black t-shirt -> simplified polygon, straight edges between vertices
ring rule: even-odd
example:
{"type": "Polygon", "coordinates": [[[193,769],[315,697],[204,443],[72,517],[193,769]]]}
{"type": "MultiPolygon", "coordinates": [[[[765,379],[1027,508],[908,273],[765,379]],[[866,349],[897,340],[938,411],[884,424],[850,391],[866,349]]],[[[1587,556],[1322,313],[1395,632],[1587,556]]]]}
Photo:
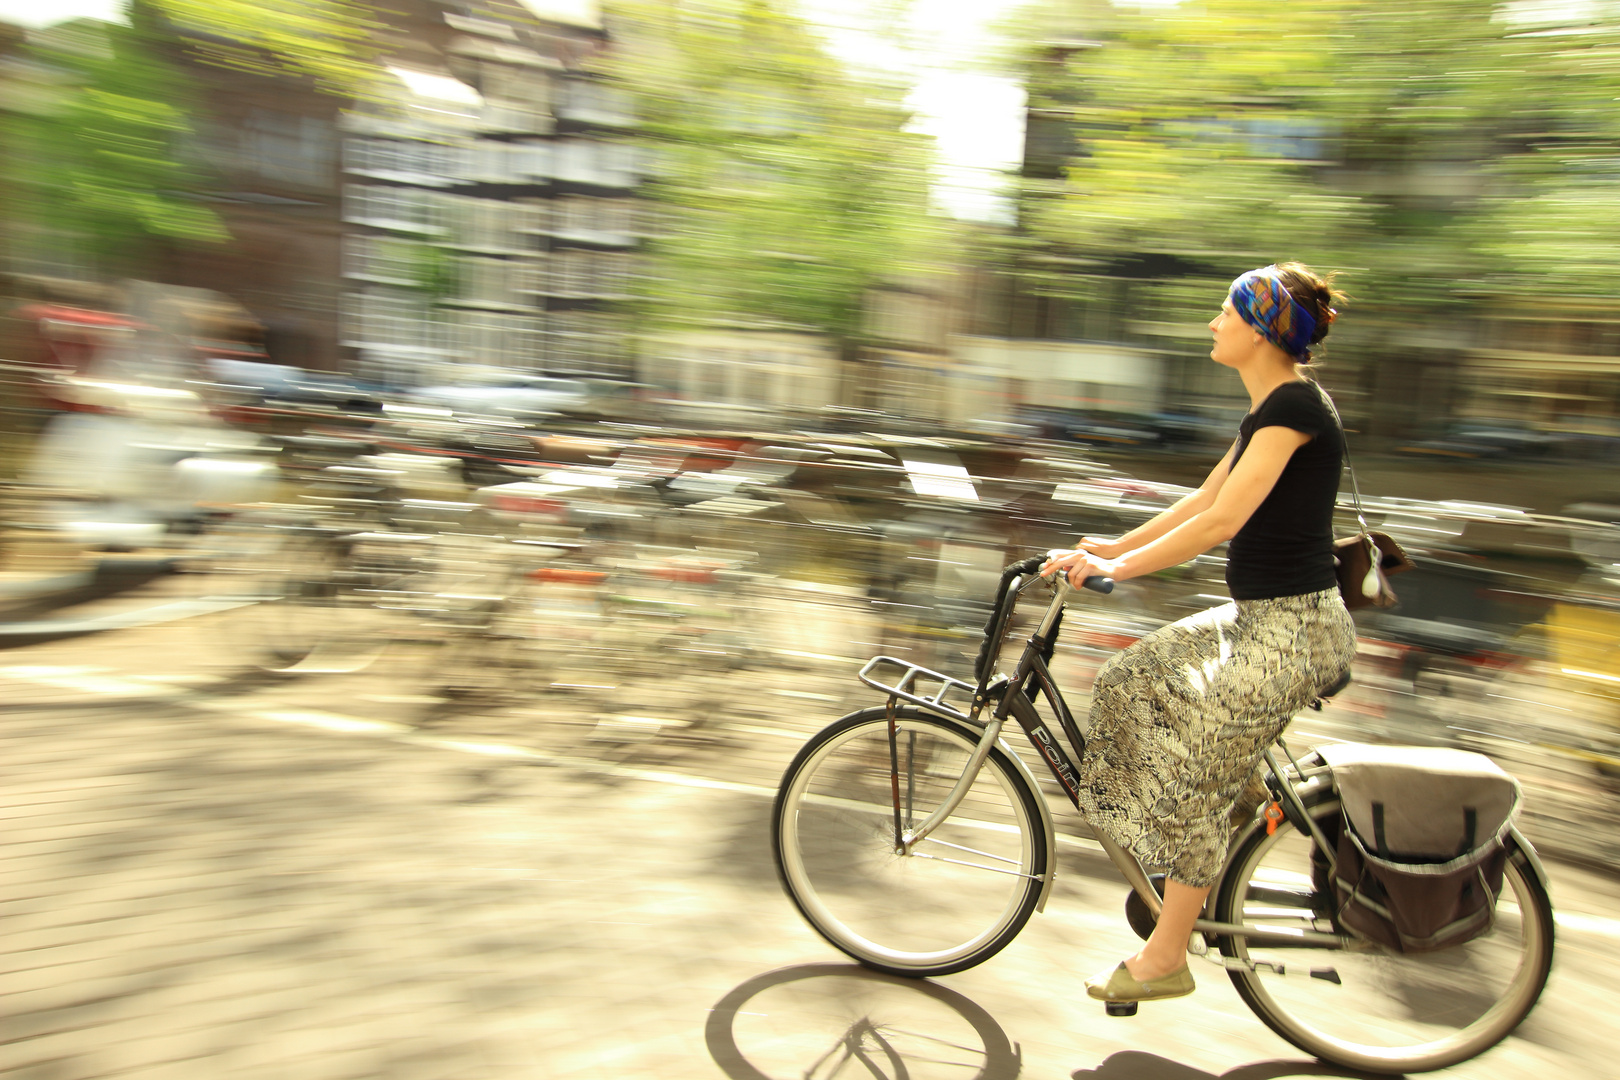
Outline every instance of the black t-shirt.
{"type": "Polygon", "coordinates": [[[1300,595],[1337,587],[1332,550],[1332,519],[1338,491],[1344,445],[1343,433],[1318,387],[1310,381],[1288,382],[1274,390],[1256,409],[1241,420],[1233,468],[1259,428],[1281,425],[1312,437],[1293,452],[1271,491],[1229,543],[1226,581],[1232,598],[1240,600],[1264,599],[1300,595]]]}

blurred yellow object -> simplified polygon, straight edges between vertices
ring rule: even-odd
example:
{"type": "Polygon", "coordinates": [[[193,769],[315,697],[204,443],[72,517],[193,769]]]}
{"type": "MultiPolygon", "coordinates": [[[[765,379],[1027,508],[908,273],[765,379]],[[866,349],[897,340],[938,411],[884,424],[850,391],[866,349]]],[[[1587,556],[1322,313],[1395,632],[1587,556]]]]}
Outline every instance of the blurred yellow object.
{"type": "Polygon", "coordinates": [[[1549,653],[1554,670],[1581,690],[1620,696],[1620,609],[1565,601],[1555,604],[1545,621],[1549,653]]]}

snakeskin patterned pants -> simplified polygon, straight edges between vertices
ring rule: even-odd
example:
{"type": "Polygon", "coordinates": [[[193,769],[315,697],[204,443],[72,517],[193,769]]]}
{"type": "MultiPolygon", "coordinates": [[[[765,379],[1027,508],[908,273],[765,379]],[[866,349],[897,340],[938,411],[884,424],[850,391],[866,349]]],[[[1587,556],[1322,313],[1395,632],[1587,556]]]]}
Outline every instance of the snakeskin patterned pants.
{"type": "Polygon", "coordinates": [[[1097,675],[1081,772],[1080,805],[1093,827],[1106,833],[1149,868],[1166,869],[1172,879],[1197,888],[1213,885],[1224,863],[1234,805],[1252,789],[1260,756],[1294,715],[1349,668],[1355,653],[1355,627],[1336,589],[1284,598],[1231,602],[1157,629],[1105,663],[1097,675]]]}

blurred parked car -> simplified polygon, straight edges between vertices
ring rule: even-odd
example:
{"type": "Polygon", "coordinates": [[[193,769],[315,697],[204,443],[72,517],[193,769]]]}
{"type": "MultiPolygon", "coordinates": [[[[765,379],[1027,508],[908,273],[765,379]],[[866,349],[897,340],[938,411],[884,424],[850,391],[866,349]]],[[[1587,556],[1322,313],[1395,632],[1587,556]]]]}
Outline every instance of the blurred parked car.
{"type": "Polygon", "coordinates": [[[1026,408],[1021,411],[1021,418],[1042,437],[1081,444],[1099,449],[1124,448],[1198,449],[1226,446],[1235,436],[1238,418],[1184,413],[1160,412],[1147,413],[1075,410],[1054,408],[1026,408]]]}
{"type": "Polygon", "coordinates": [[[455,384],[432,385],[407,391],[404,396],[412,402],[444,408],[460,414],[534,419],[555,416],[588,414],[594,406],[590,389],[582,379],[560,378],[507,370],[467,368],[455,384]]]}
{"type": "Polygon", "coordinates": [[[213,381],[212,390],[227,401],[229,417],[233,422],[252,423],[265,419],[266,412],[285,409],[379,415],[389,394],[388,388],[338,373],[309,371],[295,367],[248,360],[214,357],[207,361],[207,371],[213,381]]]}
{"type": "Polygon", "coordinates": [[[1397,453],[1469,460],[1499,460],[1543,457],[1561,450],[1566,442],[1565,436],[1544,432],[1525,424],[1494,420],[1460,422],[1449,426],[1435,437],[1399,445],[1395,449],[1397,453]]]}
{"type": "Polygon", "coordinates": [[[1035,427],[1043,438],[1074,442],[1101,448],[1121,447],[1158,446],[1164,441],[1163,433],[1141,417],[1123,413],[1099,412],[1047,407],[1021,409],[1021,419],[1035,427]]]}

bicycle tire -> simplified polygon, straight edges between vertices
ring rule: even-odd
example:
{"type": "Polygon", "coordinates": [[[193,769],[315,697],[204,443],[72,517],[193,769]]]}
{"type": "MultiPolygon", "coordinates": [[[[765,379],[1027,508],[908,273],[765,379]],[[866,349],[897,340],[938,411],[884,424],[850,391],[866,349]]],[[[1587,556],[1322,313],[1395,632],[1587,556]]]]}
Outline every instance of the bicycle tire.
{"type": "Polygon", "coordinates": [[[894,710],[898,739],[893,754],[903,778],[892,777],[888,718],[884,707],[850,713],[812,737],[787,768],[772,807],[772,848],[780,881],[804,918],[827,942],[869,968],[909,978],[943,975],[973,967],[997,953],[1017,935],[1039,902],[1047,869],[1047,824],[1035,790],[1004,746],[993,748],[962,805],[911,855],[896,855],[894,839],[895,793],[903,790],[901,815],[909,824],[922,822],[950,790],[979,739],[976,729],[909,707],[894,710]]]}
{"type": "MultiPolygon", "coordinates": [[[[1385,1075],[1440,1070],[1477,1056],[1506,1037],[1534,1007],[1550,972],[1554,930],[1551,903],[1528,853],[1513,838],[1493,930],[1471,941],[1431,953],[1401,954],[1359,940],[1347,949],[1322,951],[1248,944],[1246,939],[1223,937],[1218,942],[1221,955],[1246,963],[1227,971],[1242,1000],[1271,1030],[1301,1050],[1334,1065],[1385,1075]],[[1246,965],[1257,959],[1293,966],[1293,973],[1285,975],[1246,965]],[[1343,983],[1308,973],[1331,968],[1343,983]]],[[[1272,836],[1256,825],[1240,842],[1219,885],[1215,920],[1234,923],[1262,919],[1270,923],[1331,930],[1331,906],[1310,866],[1310,841],[1285,820],[1272,836]],[[1298,901],[1278,900],[1292,890],[1298,901]]],[[[1341,808],[1336,793],[1323,790],[1304,800],[1313,819],[1332,822],[1341,808]]]]}

